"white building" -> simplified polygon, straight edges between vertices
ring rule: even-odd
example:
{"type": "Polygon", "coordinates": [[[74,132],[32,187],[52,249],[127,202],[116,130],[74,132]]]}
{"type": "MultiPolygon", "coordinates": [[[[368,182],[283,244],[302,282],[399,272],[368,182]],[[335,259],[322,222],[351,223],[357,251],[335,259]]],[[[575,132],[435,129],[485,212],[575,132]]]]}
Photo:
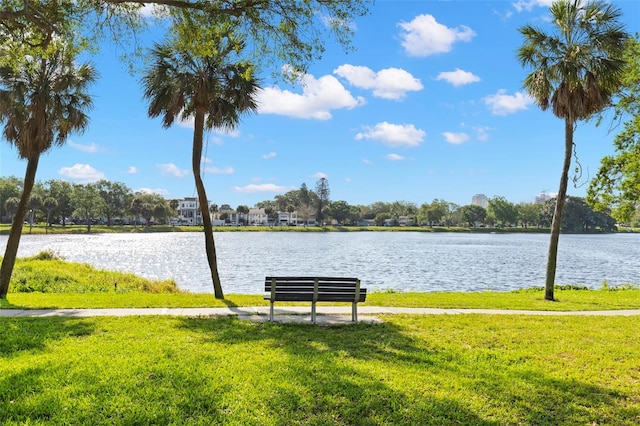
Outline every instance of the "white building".
{"type": "Polygon", "coordinates": [[[178,200],[178,205],[177,209],[178,213],[178,223],[185,225],[202,225],[202,218],[201,213],[199,207],[198,199],[194,197],[185,197],[184,199],[178,200]]]}
{"type": "Polygon", "coordinates": [[[541,194],[535,196],[534,201],[535,204],[544,204],[544,203],[552,198],[552,196],[548,194],[543,191],[541,194]]]}
{"type": "Polygon", "coordinates": [[[488,199],[485,194],[477,194],[472,197],[471,205],[475,205],[480,206],[486,209],[488,206],[488,199]]]}
{"type": "Polygon", "coordinates": [[[268,225],[268,216],[263,208],[250,208],[247,217],[247,223],[250,225],[268,225]]]}

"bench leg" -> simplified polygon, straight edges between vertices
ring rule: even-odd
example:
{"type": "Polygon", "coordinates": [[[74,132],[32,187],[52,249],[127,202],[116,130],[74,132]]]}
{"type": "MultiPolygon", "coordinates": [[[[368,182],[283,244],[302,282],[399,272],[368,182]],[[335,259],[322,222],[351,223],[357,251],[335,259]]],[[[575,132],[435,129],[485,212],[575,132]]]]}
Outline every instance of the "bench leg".
{"type": "Polygon", "coordinates": [[[357,305],[356,303],[352,303],[352,322],[356,323],[358,322],[357,313],[357,305]]]}
{"type": "Polygon", "coordinates": [[[270,301],[270,307],[269,322],[273,322],[274,320],[274,302],[272,301],[270,301]]]}
{"type": "Polygon", "coordinates": [[[312,313],[311,311],[312,317],[312,323],[315,324],[316,324],[316,302],[312,302],[312,313]]]}

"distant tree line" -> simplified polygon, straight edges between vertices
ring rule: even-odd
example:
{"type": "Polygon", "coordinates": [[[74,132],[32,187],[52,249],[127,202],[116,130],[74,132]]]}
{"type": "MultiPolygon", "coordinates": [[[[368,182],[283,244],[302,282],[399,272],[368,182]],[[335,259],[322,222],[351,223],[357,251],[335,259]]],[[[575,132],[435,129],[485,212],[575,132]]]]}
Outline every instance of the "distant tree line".
{"type": "MultiPolygon", "coordinates": [[[[30,197],[28,215],[22,219],[30,223],[44,222],[48,225],[56,224],[67,225],[69,221],[87,225],[89,231],[92,224],[99,223],[109,225],[126,223],[132,225],[158,223],[166,223],[175,213],[177,205],[157,194],[134,192],[124,184],[105,180],[87,184],[74,184],[61,180],[50,180],[44,183],[36,183],[30,197]]],[[[22,189],[22,181],[15,177],[1,177],[0,182],[0,220],[5,223],[13,220],[22,189]]]]}
{"type": "MultiPolygon", "coordinates": [[[[272,199],[256,203],[255,208],[263,208],[271,220],[276,221],[280,212],[297,213],[298,219],[308,223],[354,225],[369,223],[378,226],[387,224],[396,226],[410,224],[419,226],[548,228],[552,221],[555,198],[542,204],[528,203],[513,204],[500,195],[489,199],[487,208],[476,205],[460,205],[440,199],[418,205],[408,201],[377,202],[367,205],[352,205],[343,200],[331,201],[328,179],[322,178],[316,184],[316,190],[310,190],[304,182],[298,189],[277,195],[272,199]]],[[[29,204],[29,213],[24,221],[66,225],[70,219],[77,224],[85,224],[89,227],[97,223],[108,225],[119,224],[143,225],[154,224],[166,224],[177,215],[178,200],[168,200],[157,194],[134,192],[123,183],[104,180],[89,184],[72,184],[62,180],[51,180],[44,183],[36,183],[29,204]]],[[[564,232],[612,231],[616,229],[616,221],[607,212],[595,211],[583,198],[570,196],[567,200],[562,226],[564,232]]],[[[13,219],[22,183],[17,177],[1,177],[0,182],[0,218],[5,224],[13,219]]],[[[231,210],[243,214],[249,213],[249,206],[240,205],[231,210]]],[[[210,209],[211,214],[220,212],[217,204],[211,204],[210,209]]],[[[218,216],[223,219],[229,216],[225,213],[218,216]]]]}

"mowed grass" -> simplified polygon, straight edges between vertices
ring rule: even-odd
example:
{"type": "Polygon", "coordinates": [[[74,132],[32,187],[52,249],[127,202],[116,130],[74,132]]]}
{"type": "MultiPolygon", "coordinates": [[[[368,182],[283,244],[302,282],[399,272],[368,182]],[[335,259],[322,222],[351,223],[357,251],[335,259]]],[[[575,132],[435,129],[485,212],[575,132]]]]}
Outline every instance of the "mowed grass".
{"type": "MultiPolygon", "coordinates": [[[[606,290],[555,290],[556,301],[552,302],[544,300],[544,292],[540,290],[517,292],[503,292],[453,293],[444,292],[432,293],[371,293],[367,295],[367,301],[358,306],[378,306],[471,309],[541,310],[550,311],[590,311],[632,309],[640,309],[640,289],[630,289],[616,291],[606,290]]],[[[9,293],[6,299],[0,299],[0,309],[56,309],[68,308],[72,309],[91,308],[180,308],[213,307],[269,306],[261,294],[226,294],[224,300],[216,300],[212,294],[131,292],[125,293],[48,293],[33,292],[29,293],[9,293]]],[[[294,303],[278,302],[277,306],[295,305],[310,306],[310,303],[294,303]]]]}
{"type": "MultiPolygon", "coordinates": [[[[159,424],[214,425],[640,425],[640,316],[577,316],[467,315],[378,315],[382,323],[327,327],[304,324],[255,322],[232,317],[195,317],[151,316],[78,318],[70,317],[0,317],[0,425],[154,425],[159,424]]],[[[222,302],[209,294],[181,293],[171,284],[65,262],[47,253],[18,262],[8,299],[0,299],[0,308],[210,307],[267,305],[260,295],[228,295],[222,302]]],[[[625,289],[604,288],[600,290],[557,289],[557,302],[544,301],[542,290],[470,293],[369,293],[365,305],[422,307],[572,310],[640,309],[640,288],[629,286],[625,289]]]]}
{"type": "Polygon", "coordinates": [[[300,324],[260,323],[230,318],[142,317],[46,318],[0,318],[0,423],[7,425],[92,424],[285,425],[640,425],[640,317],[547,317],[466,315],[434,316],[382,316],[384,323],[325,327],[300,324]]]}

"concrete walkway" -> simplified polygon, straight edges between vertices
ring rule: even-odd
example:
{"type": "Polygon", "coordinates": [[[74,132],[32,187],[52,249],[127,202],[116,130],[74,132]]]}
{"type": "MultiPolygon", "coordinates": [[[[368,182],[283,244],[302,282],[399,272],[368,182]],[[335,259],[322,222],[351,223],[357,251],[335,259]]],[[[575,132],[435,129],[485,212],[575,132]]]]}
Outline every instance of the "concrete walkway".
{"type": "MultiPolygon", "coordinates": [[[[125,316],[158,315],[203,317],[212,316],[237,316],[241,319],[257,321],[268,321],[269,306],[256,307],[193,308],[126,308],[90,309],[0,309],[0,317],[40,317],[61,316],[66,317],[125,316]]],[[[381,314],[444,315],[475,314],[506,315],[559,316],[640,316],[640,310],[565,311],[507,310],[479,309],[400,308],[394,307],[359,306],[358,310],[359,322],[376,323],[382,321],[374,315],[381,314]]],[[[351,306],[317,306],[317,323],[327,325],[351,323],[351,306]]],[[[282,322],[311,323],[310,307],[299,306],[285,306],[275,308],[275,321],[282,322]]]]}

